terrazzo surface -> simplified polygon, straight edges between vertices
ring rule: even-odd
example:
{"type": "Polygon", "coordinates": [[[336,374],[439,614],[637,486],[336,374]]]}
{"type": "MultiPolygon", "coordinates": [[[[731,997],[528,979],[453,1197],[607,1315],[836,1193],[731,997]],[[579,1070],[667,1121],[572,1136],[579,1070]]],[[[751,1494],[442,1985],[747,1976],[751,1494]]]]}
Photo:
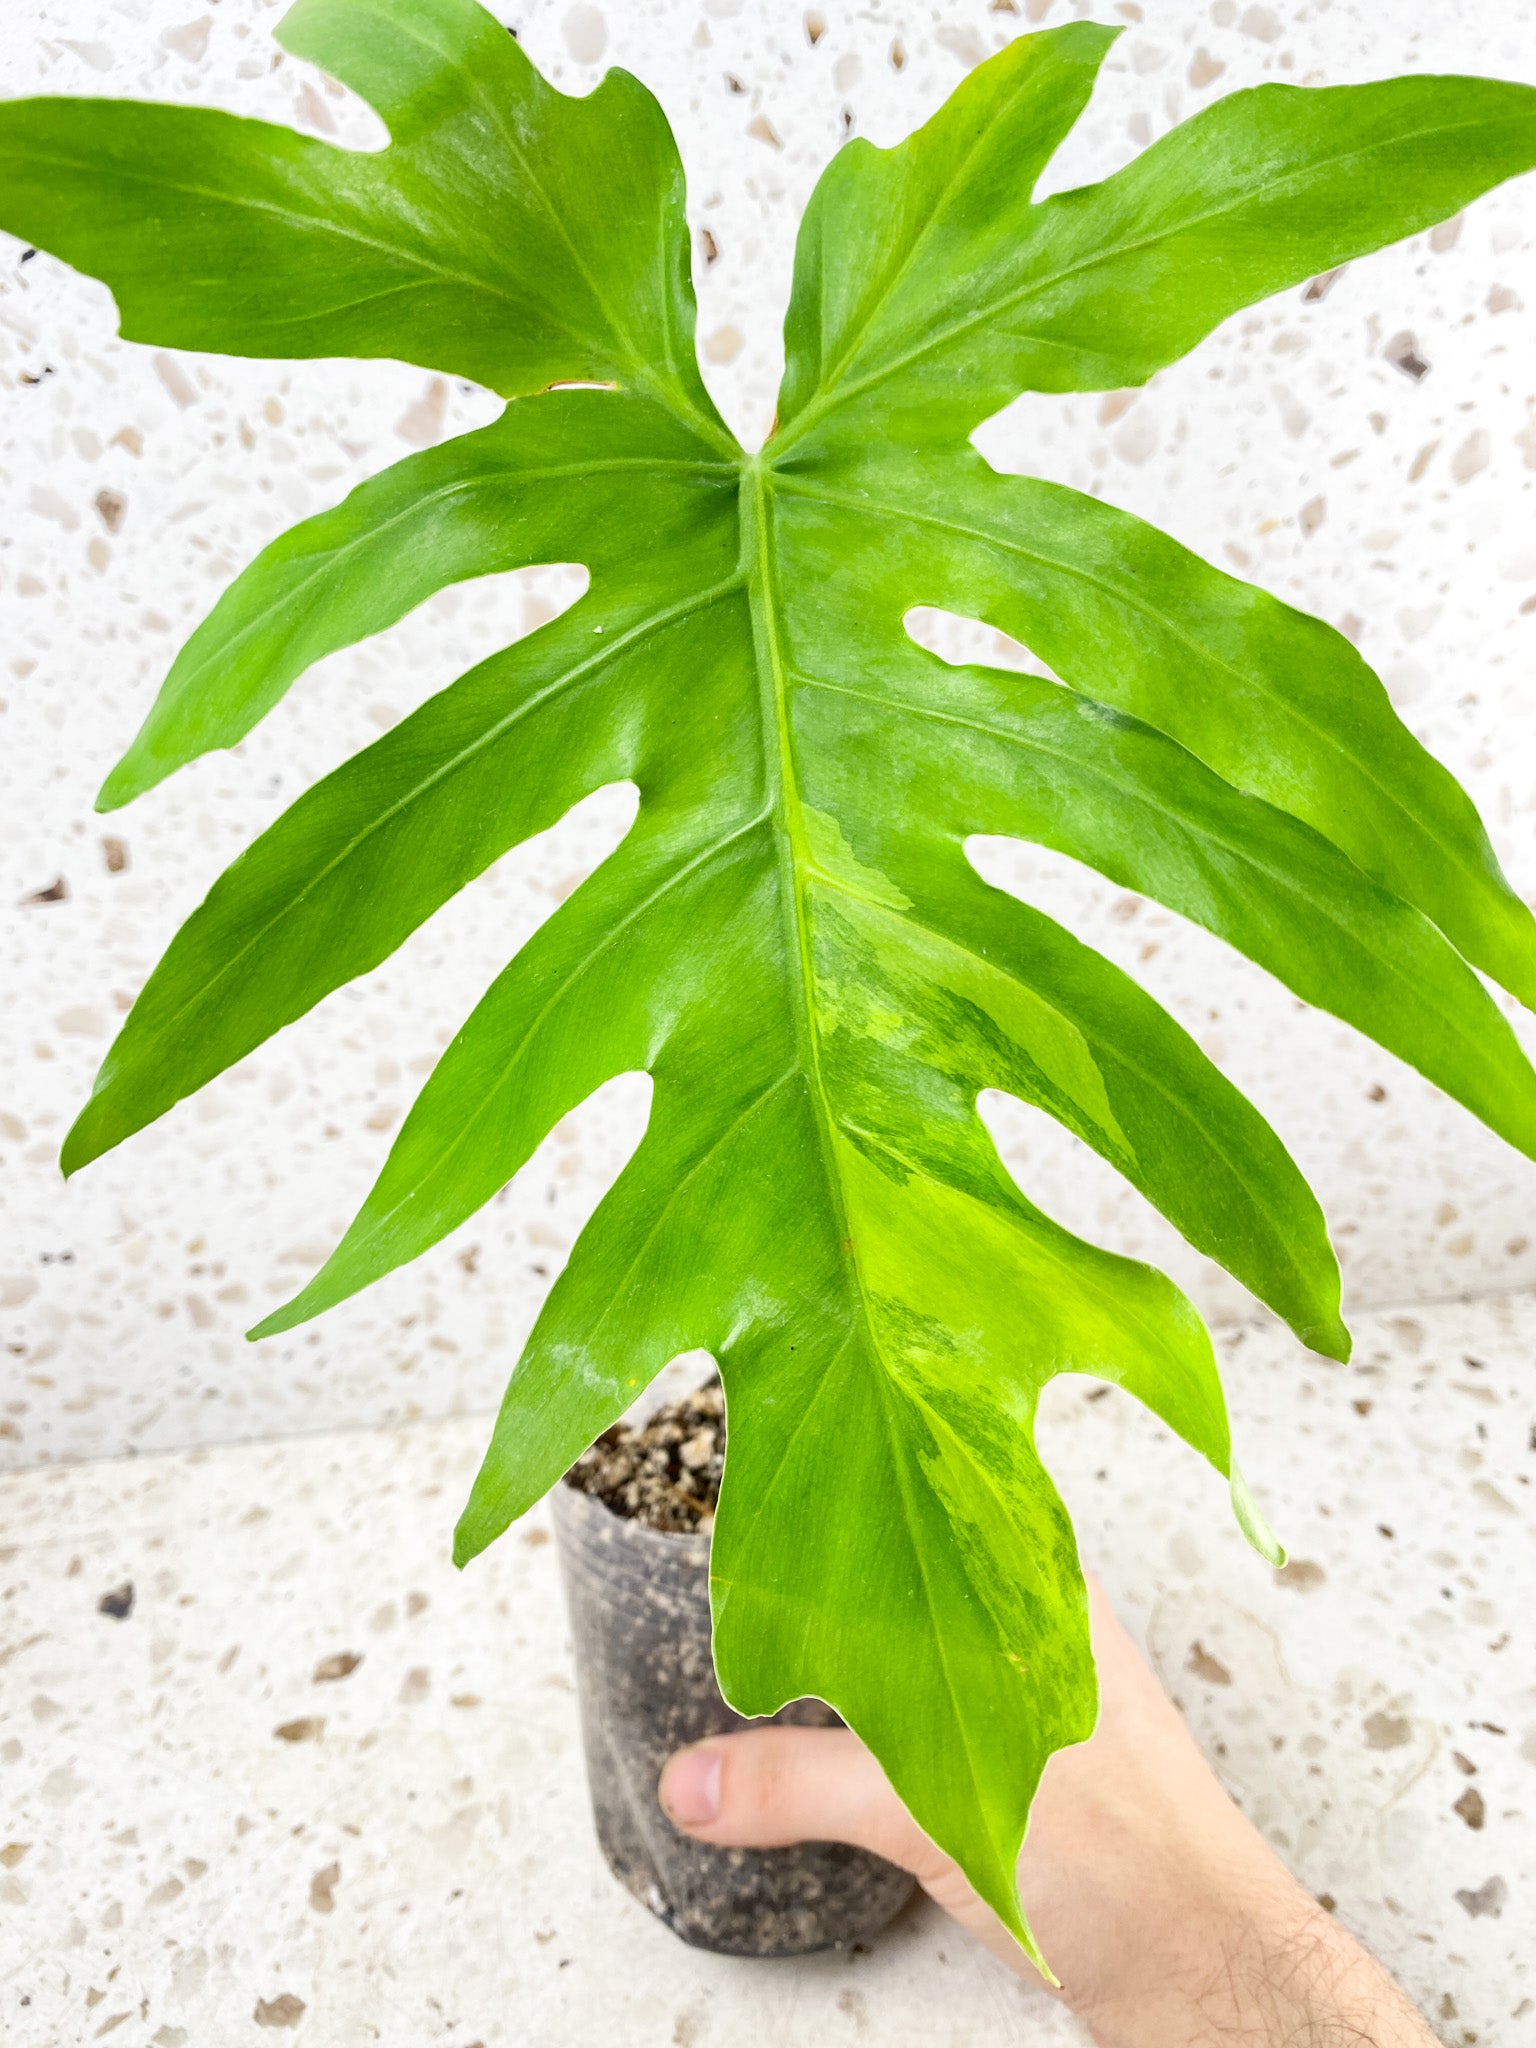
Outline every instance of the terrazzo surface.
{"type": "MultiPolygon", "coordinates": [[[[446,1563],[450,1527],[476,1462],[486,1420],[463,1419],[34,1471],[8,1481],[0,1515],[0,2030],[9,2048],[60,2048],[108,2037],[120,2048],[233,2048],[287,2027],[299,2043],[503,2048],[609,2039],[630,2048],[734,2048],[735,2043],[1080,2044],[1074,2024],[920,1903],[867,1955],[752,1965],[683,1949],[601,1869],[585,1806],[565,1627],[543,1509],[461,1576],[446,1563]]],[[[1221,1484],[1120,1393],[1072,1379],[1051,1388],[1041,1442],[1076,1515],[1081,1541],[1233,1792],[1299,1874],[1394,1967],[1452,2048],[1517,2048],[1536,2031],[1536,1662],[1529,1617],[1536,1455],[1536,1297],[1362,1318],[1355,1364],[1333,1367],[1260,1330],[1227,1347],[1246,1467],[1293,1560],[1277,1578],[1229,1526],[1221,1484]]]]}
{"type": "MultiPolygon", "coordinates": [[[[686,1952],[605,1876],[590,1837],[554,1558],[537,1515],[462,1577],[446,1564],[449,1534],[515,1350],[582,1223],[644,1128],[646,1081],[623,1075],[563,1124],[501,1197],[431,1256],[309,1330],[252,1350],[240,1332],[319,1264],[369,1186],[410,1099],[486,982],[628,828],[634,793],[609,788],[485,876],[380,968],[65,1190],[56,1148],[122,1012],[215,873],[305,787],[494,648],[549,619],[584,587],[575,563],[464,585],[311,674],[265,729],[108,820],[90,802],[186,634],[265,541],[393,461],[494,415],[486,393],[395,364],[245,363],[123,344],[106,291],[0,237],[0,1343],[0,1969],[0,2036],[20,2048],[261,2043],[524,2044],[1079,2043],[1075,2026],[919,1904],[868,1955],[753,1966],[686,1952]]],[[[1532,1634],[1535,1310],[1536,1173],[1416,1078],[1165,912],[1038,851],[985,841],[975,862],[1132,969],[1273,1119],[1329,1209],[1359,1345],[1347,1369],[1305,1356],[1072,1139],[1005,1097],[984,1104],[1004,1156],[1041,1207],[1100,1243],[1163,1263],[1217,1322],[1243,1465],[1294,1560],[1276,1580],[1228,1528],[1221,1487],[1126,1398],[1073,1380],[1051,1390],[1042,1439],[1096,1564],[1233,1790],[1295,1868],[1392,1964],[1453,2048],[1536,2042],[1536,1643],[1532,1634]],[[1361,1313],[1362,1304],[1481,1294],[1484,1299],[1361,1313]]],[[[990,460],[1102,494],[1353,636],[1411,725],[1472,789],[1517,886],[1536,891],[1536,283],[1529,179],[1441,228],[1237,319],[1142,392],[1020,402],[976,437],[990,460]]],[[[847,133],[894,142],[1011,34],[1080,14],[1125,25],[1092,106],[1041,191],[1103,175],[1219,93],[1272,78],[1318,84],[1445,68],[1536,80],[1536,9],[1434,10],[1414,0],[1112,4],[1001,0],[782,5],[775,0],[518,0],[524,46],[568,92],[620,62],[655,86],[688,166],[705,376],[749,445],[768,425],[795,222],[817,172],[847,133]]],[[[382,139],[365,108],[269,42],[276,0],[10,0],[0,15],[0,92],[127,93],[224,106],[361,147],[382,139]]],[[[948,656],[1033,664],[987,627],[916,610],[910,630],[948,656]]]]}
{"type": "MultiPolygon", "coordinates": [[[[580,565],[555,566],[450,589],[379,638],[320,665],[239,751],[206,759],[121,814],[93,816],[93,792],[140,720],[177,646],[245,562],[275,533],[406,454],[493,416],[487,394],[399,364],[241,362],[122,343],[106,290],[11,242],[0,243],[0,960],[0,1339],[15,1369],[0,1393],[0,1461],[11,1464],[404,1420],[486,1406],[582,1222],[640,1134],[647,1083],[621,1076],[559,1129],[506,1193],[424,1261],[308,1330],[249,1351],[240,1333],[309,1277],[361,1201],[436,1056],[505,960],[626,829],[633,793],[609,788],[484,876],[386,962],[64,1190],[54,1160],[113,1030],[169,937],[227,861],[305,787],[498,645],[547,619],[583,587],[580,565]]],[[[1517,886],[1536,891],[1536,299],[1532,178],[1495,191],[1454,222],[1237,318],[1143,392],[1022,401],[978,435],[991,460],[1100,493],[1355,636],[1412,725],[1470,785],[1517,886]]],[[[705,375],[749,444],[769,423],[795,224],[817,173],[848,133],[891,143],[928,115],[971,65],[1017,32],[1071,18],[1068,0],[790,5],[781,0],[497,0],[532,55],[565,91],[586,91],[615,62],[651,81],[674,121],[688,173],[705,375]]],[[[1412,1075],[1179,920],[1046,854],[987,842],[977,862],[1138,974],[1272,1119],[1324,1199],[1355,1304],[1536,1284],[1536,1171],[1412,1075]]],[[[1436,68],[1536,79],[1536,8],[1434,9],[1417,0],[1303,0],[1291,5],[1093,3],[1075,10],[1124,26],[1089,111],[1048,172],[1043,192],[1104,174],[1219,94],[1266,80],[1330,83],[1436,68]]],[[[374,146],[382,130],[358,101],[273,45],[274,0],[9,0],[0,13],[0,92],[123,93],[220,105],[351,146],[374,146]]],[[[1037,1204],[1099,1242],[1162,1262],[1218,1318],[1242,1318],[1252,1305],[1078,1143],[1003,1098],[990,1106],[1004,1154],[1037,1204]]],[[[922,613],[912,629],[947,652],[1024,659],[988,628],[922,613]]]]}

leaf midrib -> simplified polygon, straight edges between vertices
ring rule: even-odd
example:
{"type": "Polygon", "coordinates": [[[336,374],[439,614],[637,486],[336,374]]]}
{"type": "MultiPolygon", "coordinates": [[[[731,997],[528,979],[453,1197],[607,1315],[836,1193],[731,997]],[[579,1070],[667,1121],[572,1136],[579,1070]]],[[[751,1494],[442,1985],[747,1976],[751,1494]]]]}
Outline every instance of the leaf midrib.
{"type": "MultiPolygon", "coordinates": [[[[755,459],[744,466],[741,496],[742,547],[740,573],[748,592],[759,694],[759,711],[765,774],[779,860],[781,899],[799,979],[793,1025],[802,1068],[808,1080],[840,1242],[851,1245],[852,1239],[841,1183],[834,1166],[834,1119],[823,1075],[806,896],[813,863],[803,817],[788,709],[789,672],[783,649],[774,542],[771,488],[764,467],[755,459]]],[[[862,1283],[855,1289],[862,1308],[862,1283]]]]}
{"type": "MultiPolygon", "coordinates": [[[[1011,93],[996,107],[986,124],[979,125],[934,200],[926,218],[854,332],[853,340],[846,343],[820,381],[825,388],[833,390],[884,310],[917,263],[920,254],[937,227],[957,185],[969,171],[976,156],[994,136],[996,125],[1009,113],[1028,85],[1036,82],[1031,71],[1023,67],[1011,93]]],[[[910,148],[917,137],[912,136],[900,148],[910,148]]]]}
{"type": "MultiPolygon", "coordinates": [[[[469,95],[487,110],[508,151],[522,170],[526,186],[535,194],[545,216],[568,251],[573,266],[598,309],[624,345],[632,366],[643,360],[627,322],[616,313],[589,268],[567,224],[521,142],[508,123],[502,106],[486,88],[483,76],[465,65],[460,54],[422,32],[419,23],[402,24],[396,16],[389,16],[390,28],[445,62],[468,85],[469,95]]],[[[530,63],[529,72],[538,77],[530,63]]],[[[398,148],[392,137],[391,149],[398,148]]]]}
{"type": "Polygon", "coordinates": [[[996,1854],[980,1773],[973,1753],[964,1692],[951,1674],[943,1605],[935,1600],[897,1425],[891,1407],[898,1385],[869,1305],[870,1293],[849,1213],[839,1165],[838,1120],[832,1108],[823,1072],[806,896],[816,868],[805,831],[788,709],[789,670],[785,661],[778,608],[771,483],[766,467],[755,459],[744,466],[742,571],[749,591],[759,683],[765,764],[780,851],[782,895],[799,976],[794,1025],[823,1159],[824,1176],[841,1250],[851,1269],[850,1301],[866,1339],[876,1397],[888,1436],[909,1539],[982,1822],[996,1854]]]}
{"type": "Polygon", "coordinates": [[[811,852],[800,795],[788,703],[791,674],[784,653],[777,583],[771,472],[754,457],[743,468],[741,574],[748,590],[758,682],[764,766],[779,858],[781,901],[798,978],[793,1001],[793,1026],[800,1069],[805,1075],[839,1247],[851,1270],[850,1299],[882,1378],[886,1368],[839,1168],[837,1121],[823,1072],[808,900],[811,881],[820,874],[811,852]]]}

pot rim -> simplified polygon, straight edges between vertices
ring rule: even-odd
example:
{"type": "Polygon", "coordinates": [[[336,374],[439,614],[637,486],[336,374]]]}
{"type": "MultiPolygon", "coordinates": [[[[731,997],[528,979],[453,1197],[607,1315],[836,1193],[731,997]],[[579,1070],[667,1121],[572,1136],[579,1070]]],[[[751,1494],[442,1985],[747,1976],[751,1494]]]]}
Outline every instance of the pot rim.
{"type": "Polygon", "coordinates": [[[630,1543],[641,1549],[654,1545],[663,1547],[675,1557],[685,1548],[694,1554],[689,1561],[708,1564],[713,1530],[684,1532],[656,1530],[635,1517],[619,1513],[598,1497],[573,1484],[567,1472],[550,1491],[548,1498],[558,1526],[561,1517],[569,1518],[572,1525],[583,1522],[595,1533],[599,1531],[611,1540],[630,1543]]]}

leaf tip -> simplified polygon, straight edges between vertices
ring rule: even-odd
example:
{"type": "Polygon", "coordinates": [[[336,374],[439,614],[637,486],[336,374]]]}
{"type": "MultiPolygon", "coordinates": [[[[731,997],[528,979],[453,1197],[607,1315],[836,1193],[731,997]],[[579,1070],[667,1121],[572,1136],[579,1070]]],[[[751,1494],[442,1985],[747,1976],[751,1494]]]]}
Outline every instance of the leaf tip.
{"type": "Polygon", "coordinates": [[[1059,1979],[1051,1968],[1023,1913],[1018,1906],[1015,1892],[1013,1909],[1002,1916],[1009,1930],[1047,1986],[1054,1990],[1061,1988],[1059,1979]]]}
{"type": "Polygon", "coordinates": [[[133,753],[131,749],[113,767],[103,782],[94,800],[94,811],[99,814],[108,813],[123,807],[140,795],[152,784],[135,770],[133,753]]]}
{"type": "Polygon", "coordinates": [[[472,1520],[472,1503],[461,1516],[455,1528],[452,1552],[452,1561],[456,1568],[462,1570],[486,1547],[486,1539],[478,1532],[472,1520]]]}
{"type": "Polygon", "coordinates": [[[1336,1317],[1325,1323],[1310,1327],[1301,1333],[1303,1340],[1313,1352],[1339,1363],[1348,1363],[1352,1353],[1352,1335],[1342,1319],[1336,1317]]]}
{"type": "Polygon", "coordinates": [[[257,1342],[271,1336],[281,1334],[312,1318],[326,1304],[313,1304],[309,1300],[314,1288],[312,1284],[275,1309],[245,1333],[247,1342],[257,1342]]]}
{"type": "Polygon", "coordinates": [[[83,1167],[91,1163],[110,1147],[110,1141],[100,1142],[93,1138],[89,1119],[93,1103],[87,1103],[67,1133],[60,1148],[59,1161],[61,1172],[66,1182],[83,1167]]]}
{"type": "Polygon", "coordinates": [[[1253,1549],[1270,1564],[1278,1568],[1286,1562],[1286,1552],[1269,1527],[1235,1461],[1229,1468],[1230,1496],[1235,1517],[1245,1537],[1253,1549]]]}

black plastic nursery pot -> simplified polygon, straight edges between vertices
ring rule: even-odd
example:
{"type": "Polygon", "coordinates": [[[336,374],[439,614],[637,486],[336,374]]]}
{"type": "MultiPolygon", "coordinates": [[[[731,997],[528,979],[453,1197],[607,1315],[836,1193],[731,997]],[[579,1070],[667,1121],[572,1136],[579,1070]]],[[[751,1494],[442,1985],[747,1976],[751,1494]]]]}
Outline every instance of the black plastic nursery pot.
{"type": "MultiPolygon", "coordinates": [[[[657,1788],[664,1760],[678,1747],[749,1724],[727,1706],[716,1684],[711,1652],[707,1533],[665,1534],[624,1516],[567,1483],[553,1491],[553,1517],[572,1630],[586,1765],[598,1840],[611,1870],[633,1894],[689,1945],[738,1956],[783,1957],[870,1940],[895,1916],[915,1888],[912,1876],[864,1850],[832,1842],[759,1850],[722,1848],[693,1841],[673,1828],[658,1803],[657,1788]]],[[[782,1724],[838,1726],[838,1717],[820,1701],[793,1702],[773,1718],[782,1724]]]]}

